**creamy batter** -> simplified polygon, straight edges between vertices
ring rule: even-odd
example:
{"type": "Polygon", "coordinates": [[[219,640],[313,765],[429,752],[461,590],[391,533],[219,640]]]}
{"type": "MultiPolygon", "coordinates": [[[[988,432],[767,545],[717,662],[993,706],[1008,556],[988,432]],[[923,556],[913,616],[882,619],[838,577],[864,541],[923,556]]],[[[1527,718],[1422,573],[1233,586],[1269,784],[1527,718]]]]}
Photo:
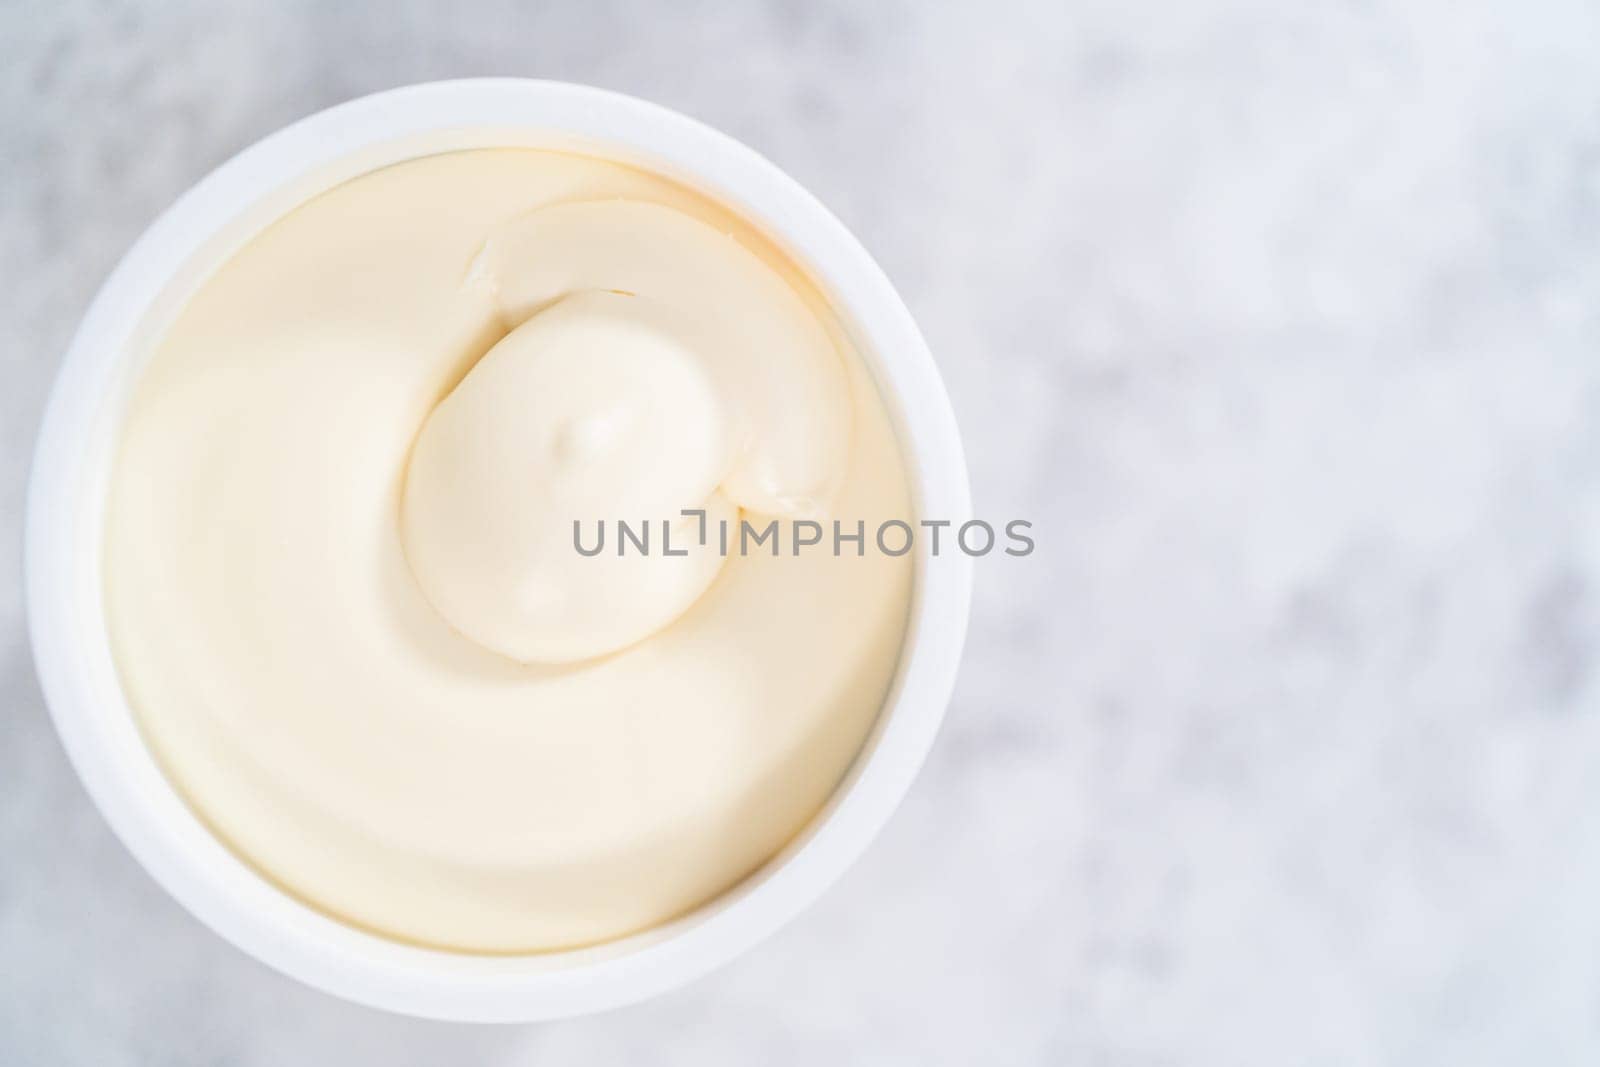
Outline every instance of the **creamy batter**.
{"type": "Polygon", "coordinates": [[[655,176],[608,162],[558,153],[507,149],[449,153],[393,166],[339,186],[279,219],[207,279],[158,344],[134,397],[112,483],[106,541],[106,598],[117,665],[148,740],[173,782],[214,831],[267,876],[328,913],[396,938],[474,952],[543,951],[609,940],[674,918],[725,891],[781,849],[824,804],[870,731],[899,659],[911,586],[911,558],[821,546],[724,555],[684,509],[717,521],[811,520],[848,529],[913,518],[903,466],[881,397],[819,296],[766,239],[715,205],[655,176]],[[674,522],[674,553],[576,552],[573,523],[674,522]]]}

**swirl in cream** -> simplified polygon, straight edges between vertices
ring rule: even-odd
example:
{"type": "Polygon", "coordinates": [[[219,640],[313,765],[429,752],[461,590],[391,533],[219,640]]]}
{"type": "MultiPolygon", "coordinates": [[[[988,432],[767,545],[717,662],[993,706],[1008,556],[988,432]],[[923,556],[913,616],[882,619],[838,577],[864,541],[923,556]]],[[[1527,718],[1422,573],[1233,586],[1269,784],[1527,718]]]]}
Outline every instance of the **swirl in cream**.
{"type": "Polygon", "coordinates": [[[422,589],[445,618],[476,642],[521,662],[567,662],[616,651],[653,633],[683,613],[708,587],[724,561],[713,545],[685,534],[678,539],[687,555],[609,554],[587,559],[572,551],[571,524],[616,518],[646,522],[698,508],[713,522],[730,521],[741,508],[774,517],[823,514],[842,474],[849,447],[850,397],[834,341],[789,285],[731,236],[673,208],[639,200],[558,204],[533,212],[488,240],[474,275],[490,287],[505,322],[521,322],[487,353],[430,415],[414,446],[403,506],[405,548],[422,589]]]}

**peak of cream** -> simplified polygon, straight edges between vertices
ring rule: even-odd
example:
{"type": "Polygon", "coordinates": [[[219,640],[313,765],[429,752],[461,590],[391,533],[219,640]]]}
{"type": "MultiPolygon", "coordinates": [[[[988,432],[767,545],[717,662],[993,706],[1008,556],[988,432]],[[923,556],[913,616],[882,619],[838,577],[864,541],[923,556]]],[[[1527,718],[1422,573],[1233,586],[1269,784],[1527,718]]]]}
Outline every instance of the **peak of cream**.
{"type": "Polygon", "coordinates": [[[661,518],[686,505],[784,515],[818,507],[847,525],[914,518],[890,418],[857,352],[807,280],[754,229],[713,203],[663,179],[609,161],[509,148],[441,154],[374,171],[302,204],[254,237],[204,281],[152,350],[129,409],[109,491],[104,564],[107,617],[118,670],[145,737],[173,784],[221,839],[278,884],[329,914],[393,937],[463,951],[528,952],[602,942],[667,921],[726,891],[782,849],[824,805],[869,733],[894,673],[905,631],[913,565],[907,556],[633,557],[578,571],[569,523],[552,552],[547,521],[568,516],[661,518]]]}
{"type": "Polygon", "coordinates": [[[736,508],[781,517],[822,515],[842,476],[850,442],[850,396],[839,351],[814,314],[776,272],[726,233],[671,207],[638,199],[563,203],[531,212],[489,237],[468,278],[487,287],[510,329],[430,414],[413,448],[403,500],[403,538],[409,562],[430,602],[462,633],[485,647],[521,662],[570,662],[614,652],[649,636],[683,613],[708,588],[724,561],[684,530],[678,545],[688,553],[582,556],[572,548],[573,523],[618,519],[651,523],[699,508],[712,520],[734,517],[736,508]]]}

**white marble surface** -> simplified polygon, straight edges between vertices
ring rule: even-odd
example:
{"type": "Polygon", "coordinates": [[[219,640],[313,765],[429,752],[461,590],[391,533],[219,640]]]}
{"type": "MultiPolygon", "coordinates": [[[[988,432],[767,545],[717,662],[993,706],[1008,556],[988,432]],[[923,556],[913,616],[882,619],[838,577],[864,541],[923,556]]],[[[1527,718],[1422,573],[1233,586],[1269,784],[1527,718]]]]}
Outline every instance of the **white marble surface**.
{"type": "Polygon", "coordinates": [[[356,94],[409,81],[491,72],[569,78],[638,93],[695,114],[760,148],[820,194],[880,258],[919,316],[955,395],[982,512],[1037,521],[1039,553],[982,566],[971,640],[951,718],[924,776],[873,852],[802,921],[722,973],[648,1005],[554,1026],[474,1029],[387,1017],[301,988],[236,953],[165,898],[112,838],[65,764],[30,671],[16,584],[0,590],[0,1064],[584,1064],[1591,1064],[1600,1059],[1600,290],[1600,9],[1591,0],[1284,3],[1279,0],[1070,0],[1066,3],[662,5],[277,2],[136,7],[66,1],[0,8],[0,550],[15,559],[27,457],[52,368],[94,287],[147,220],[211,165],[287,120],[356,94]]]}

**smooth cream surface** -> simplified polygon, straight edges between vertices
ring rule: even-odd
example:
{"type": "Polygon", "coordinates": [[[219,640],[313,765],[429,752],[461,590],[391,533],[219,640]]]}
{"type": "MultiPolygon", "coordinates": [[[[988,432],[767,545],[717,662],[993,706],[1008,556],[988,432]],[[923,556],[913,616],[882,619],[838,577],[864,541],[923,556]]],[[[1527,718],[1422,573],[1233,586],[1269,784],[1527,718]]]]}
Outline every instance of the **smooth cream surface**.
{"type": "Polygon", "coordinates": [[[725,891],[784,846],[823,805],[869,733],[894,672],[906,626],[912,563],[873,551],[870,532],[887,519],[912,519],[903,463],[877,390],[817,295],[760,235],[713,204],[655,176],[604,161],[529,149],[455,152],[396,165],[336,187],[272,224],[209,277],[159,342],[135,394],[111,486],[106,543],[106,593],[114,655],[143,730],[174,783],[223,840],[277,882],[326,911],[390,936],[469,951],[538,951],[603,941],[659,924],[725,891]],[[786,522],[780,554],[722,555],[698,544],[692,518],[673,528],[678,557],[661,555],[659,522],[699,508],[711,523],[803,518],[869,532],[864,555],[823,544],[794,553],[786,522]],[[655,553],[617,556],[614,532],[600,556],[580,556],[571,538],[575,518],[592,541],[597,520],[652,520],[655,553]]]}

